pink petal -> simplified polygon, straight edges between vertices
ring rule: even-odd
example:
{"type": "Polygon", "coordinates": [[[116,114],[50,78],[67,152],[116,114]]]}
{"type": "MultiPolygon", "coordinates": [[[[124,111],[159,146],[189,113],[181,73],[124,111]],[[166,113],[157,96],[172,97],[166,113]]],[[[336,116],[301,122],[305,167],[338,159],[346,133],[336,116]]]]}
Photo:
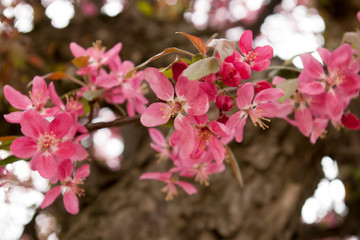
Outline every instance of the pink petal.
{"type": "Polygon", "coordinates": [[[234,63],[234,67],[235,67],[239,74],[241,79],[249,79],[251,75],[251,68],[249,64],[245,62],[241,62],[239,61],[234,63]]]}
{"type": "Polygon", "coordinates": [[[181,150],[183,154],[186,154],[186,156],[189,156],[193,150],[195,141],[195,133],[193,128],[191,124],[187,118],[185,117],[180,117],[178,116],[174,121],[174,128],[179,131],[181,142],[181,150]]]}
{"type": "Polygon", "coordinates": [[[162,125],[166,123],[167,123],[171,116],[170,112],[170,108],[167,104],[158,102],[150,105],[144,112],[141,116],[140,120],[142,124],[143,125],[147,127],[152,127],[162,125]]]}
{"type": "Polygon", "coordinates": [[[142,174],[139,178],[140,180],[149,179],[153,179],[162,181],[166,182],[170,181],[171,173],[167,172],[164,173],[160,172],[150,172],[142,174]]]}
{"type": "Polygon", "coordinates": [[[73,163],[72,164],[71,160],[68,159],[61,162],[58,167],[58,176],[60,180],[61,181],[65,181],[67,178],[72,176],[74,168],[73,163]]]}
{"type": "Polygon", "coordinates": [[[41,209],[43,209],[47,207],[53,203],[59,195],[60,195],[62,186],[56,186],[47,192],[40,206],[41,209]]]}
{"type": "MultiPolygon", "coordinates": [[[[209,107],[208,97],[205,93],[201,92],[199,92],[199,94],[194,98],[188,101],[188,105],[189,109],[187,110],[187,114],[190,115],[197,115],[197,116],[205,114],[208,111],[209,107]]],[[[180,77],[179,78],[180,80],[180,77]]]]}
{"type": "Polygon", "coordinates": [[[257,107],[256,108],[257,111],[261,111],[262,118],[263,117],[267,117],[272,118],[277,116],[278,114],[278,110],[277,106],[273,103],[264,103],[262,104],[261,104],[257,107]]]}
{"type": "Polygon", "coordinates": [[[243,109],[249,106],[250,106],[254,96],[254,86],[250,83],[245,83],[239,87],[237,91],[237,95],[236,102],[239,109],[243,109]]]}
{"type": "Polygon", "coordinates": [[[78,213],[79,211],[79,204],[78,199],[75,194],[76,193],[72,192],[70,189],[66,191],[63,197],[63,201],[66,211],[74,215],[78,213]]]}
{"type": "Polygon", "coordinates": [[[252,31],[248,30],[246,30],[242,35],[239,41],[239,48],[242,54],[246,55],[250,52],[252,51],[252,47],[253,35],[252,31]]]}
{"type": "Polygon", "coordinates": [[[157,145],[163,147],[167,146],[167,143],[162,133],[158,130],[154,128],[150,128],[148,129],[149,133],[149,134],[153,142],[157,145]]]}
{"type": "Polygon", "coordinates": [[[328,65],[331,57],[331,53],[328,49],[320,47],[316,49],[318,50],[317,51],[324,62],[324,63],[328,65]]]}
{"type": "Polygon", "coordinates": [[[218,94],[218,90],[215,85],[209,82],[200,82],[200,91],[205,92],[208,97],[208,101],[210,102],[215,101],[216,97],[218,94]]]}
{"type": "Polygon", "coordinates": [[[300,105],[300,106],[295,112],[295,120],[300,131],[300,132],[306,136],[309,136],[312,130],[313,126],[313,119],[310,110],[302,105],[300,105]]]}
{"type": "Polygon", "coordinates": [[[58,167],[56,162],[52,155],[48,153],[44,153],[39,156],[39,157],[36,164],[36,168],[40,175],[43,177],[48,179],[52,177],[56,174],[57,170],[57,166],[58,167]]]}
{"type": "Polygon", "coordinates": [[[339,96],[334,92],[336,91],[329,91],[326,96],[325,106],[326,106],[327,111],[330,116],[332,120],[340,120],[344,110],[340,98],[339,100],[339,96]]]}
{"type": "Polygon", "coordinates": [[[213,156],[217,164],[221,164],[224,159],[225,154],[225,150],[222,143],[221,143],[217,137],[213,136],[209,145],[210,148],[213,156]]]}
{"type": "Polygon", "coordinates": [[[158,69],[154,68],[148,68],[144,70],[144,77],[145,79],[149,84],[151,88],[157,97],[162,100],[166,101],[170,101],[174,96],[174,89],[171,83],[167,77],[162,73],[160,73],[158,69]]]}
{"type": "Polygon", "coordinates": [[[304,71],[306,71],[310,77],[316,79],[320,79],[324,77],[324,70],[322,64],[317,60],[310,54],[309,53],[305,53],[300,56],[303,64],[304,66],[304,71]]]}
{"type": "Polygon", "coordinates": [[[219,122],[214,121],[210,121],[208,125],[212,132],[213,132],[217,135],[223,137],[228,137],[230,134],[230,130],[226,125],[219,122]]]}
{"type": "Polygon", "coordinates": [[[10,152],[11,150],[12,154],[20,158],[29,158],[35,154],[38,149],[37,142],[33,139],[29,137],[21,137],[19,138],[14,140],[10,147],[10,152]]]}
{"type": "Polygon", "coordinates": [[[113,61],[118,55],[121,50],[122,46],[122,43],[117,43],[115,46],[110,49],[104,54],[103,59],[104,59],[103,64],[109,64],[109,62],[113,61]]]}
{"type": "MultiPolygon", "coordinates": [[[[270,60],[273,56],[273,48],[271,46],[267,45],[265,46],[256,47],[253,52],[253,53],[257,55],[255,60],[253,61],[257,62],[257,60],[270,60]]],[[[258,69],[257,71],[259,71],[258,69]]],[[[261,69],[260,71],[262,71],[261,69]]]]}
{"type": "Polygon", "coordinates": [[[267,102],[275,101],[277,100],[284,95],[284,93],[281,89],[275,88],[268,88],[258,93],[255,97],[253,102],[256,104],[267,102]]]}
{"type": "Polygon", "coordinates": [[[25,112],[20,120],[21,130],[24,135],[32,138],[37,139],[39,136],[39,134],[44,134],[47,129],[49,122],[41,116],[34,110],[29,110],[25,112]]]}
{"type": "Polygon", "coordinates": [[[73,120],[71,114],[67,112],[65,112],[56,116],[54,120],[49,124],[49,131],[54,133],[55,134],[57,139],[60,139],[66,135],[69,131],[73,123],[73,120]]]}
{"type": "Polygon", "coordinates": [[[344,44],[342,45],[333,51],[328,65],[329,71],[337,69],[335,68],[345,69],[349,66],[352,60],[352,49],[351,45],[348,44],[344,44]]]}
{"type": "Polygon", "coordinates": [[[185,98],[187,100],[195,98],[198,94],[199,90],[199,82],[197,81],[191,81],[182,75],[181,74],[178,78],[178,80],[175,86],[175,91],[177,96],[185,98]]]}
{"type": "Polygon", "coordinates": [[[86,165],[83,165],[76,171],[74,179],[83,179],[89,176],[90,172],[90,165],[88,164],[84,164],[86,165]]]}
{"type": "Polygon", "coordinates": [[[21,110],[25,110],[28,109],[32,107],[32,103],[30,99],[26,96],[21,93],[10,86],[9,85],[5,85],[5,86],[3,89],[6,100],[14,107],[21,110]]]}
{"type": "Polygon", "coordinates": [[[77,149],[76,148],[76,144],[68,141],[64,142],[61,142],[58,144],[57,145],[56,155],[62,159],[65,159],[70,158],[75,154],[77,149]]]}
{"type": "MultiPolygon", "coordinates": [[[[38,103],[45,104],[48,98],[48,90],[47,85],[43,77],[35,76],[32,82],[33,83],[32,88],[32,92],[31,94],[36,96],[36,101],[33,100],[33,102],[40,102],[38,103]]],[[[35,106],[35,103],[34,104],[35,106]]]]}
{"type": "Polygon", "coordinates": [[[187,194],[191,195],[197,193],[197,189],[191,184],[187,182],[181,181],[176,181],[175,184],[176,184],[182,188],[187,194]]]}
{"type": "Polygon", "coordinates": [[[65,109],[65,105],[64,104],[61,100],[56,91],[53,83],[52,81],[49,85],[49,94],[51,99],[54,104],[63,110],[65,109]]]}
{"type": "Polygon", "coordinates": [[[299,81],[299,83],[298,90],[302,92],[310,95],[317,95],[322,93],[326,90],[325,89],[324,83],[316,81],[308,82],[303,82],[299,81]]]}
{"type": "Polygon", "coordinates": [[[88,55],[85,49],[76,43],[75,42],[71,42],[70,45],[70,49],[75,58],[79,57],[80,56],[84,56],[88,55]]]}
{"type": "Polygon", "coordinates": [[[15,111],[17,112],[12,112],[8,114],[5,114],[4,117],[7,122],[12,123],[20,123],[21,118],[24,112],[20,111],[15,111]]]}
{"type": "Polygon", "coordinates": [[[173,74],[173,78],[176,82],[178,79],[178,78],[184,70],[188,67],[186,63],[183,61],[179,62],[178,62],[174,64],[173,63],[172,70],[173,74]]]}
{"type": "Polygon", "coordinates": [[[79,161],[83,160],[88,157],[88,152],[80,145],[82,144],[75,144],[76,150],[76,152],[72,155],[70,159],[73,161],[79,161]]]}

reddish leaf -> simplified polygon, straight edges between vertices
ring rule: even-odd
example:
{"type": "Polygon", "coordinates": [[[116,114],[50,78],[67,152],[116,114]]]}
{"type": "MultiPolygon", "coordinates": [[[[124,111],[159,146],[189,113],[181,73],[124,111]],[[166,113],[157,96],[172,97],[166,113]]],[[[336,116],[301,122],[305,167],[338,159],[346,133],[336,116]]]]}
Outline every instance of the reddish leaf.
{"type": "Polygon", "coordinates": [[[198,37],[182,32],[177,32],[177,34],[181,34],[187,37],[199,51],[203,56],[205,56],[207,51],[207,48],[202,40],[198,37]]]}
{"type": "Polygon", "coordinates": [[[79,68],[85,67],[88,63],[88,59],[89,61],[90,56],[81,56],[79,57],[78,57],[73,60],[72,61],[73,64],[79,68]]]}
{"type": "Polygon", "coordinates": [[[46,78],[54,80],[57,80],[66,78],[69,76],[66,73],[59,71],[55,72],[53,72],[48,74],[43,77],[46,78]]]}

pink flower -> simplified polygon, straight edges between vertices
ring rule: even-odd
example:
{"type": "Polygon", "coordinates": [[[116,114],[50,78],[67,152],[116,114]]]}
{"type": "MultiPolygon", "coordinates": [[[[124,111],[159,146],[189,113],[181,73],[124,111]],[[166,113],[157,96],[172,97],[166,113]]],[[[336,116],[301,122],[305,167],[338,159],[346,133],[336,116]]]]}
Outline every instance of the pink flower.
{"type": "MultiPolygon", "coordinates": [[[[140,120],[143,125],[147,127],[152,127],[161,125],[167,123],[171,117],[176,117],[175,122],[183,119],[184,113],[191,115],[201,115],[207,112],[209,106],[208,97],[204,92],[200,91],[199,82],[197,81],[190,81],[186,78],[180,75],[175,86],[175,93],[174,88],[171,83],[163,73],[160,73],[158,69],[154,68],[147,68],[144,72],[144,77],[156,95],[161,100],[166,101],[166,103],[158,102],[151,104],[143,113],[140,120]]],[[[175,127],[177,130],[176,124],[175,127]]]]}
{"type": "Polygon", "coordinates": [[[85,191],[77,186],[83,184],[83,180],[90,174],[90,166],[87,164],[80,167],[76,172],[74,178],[72,178],[74,168],[73,163],[69,160],[65,160],[60,163],[58,168],[59,178],[61,182],[62,186],[57,186],[51,189],[45,196],[43,201],[40,206],[42,210],[43,209],[52,204],[61,193],[64,192],[63,197],[63,201],[66,211],[72,214],[77,214],[79,211],[79,204],[77,196],[83,196],[85,191]]]}
{"type": "Polygon", "coordinates": [[[239,46],[241,54],[242,52],[243,58],[243,62],[247,63],[253,71],[262,71],[266,69],[270,64],[270,60],[273,56],[273,51],[272,47],[268,45],[261,47],[257,47],[253,50],[252,46],[253,42],[253,35],[252,31],[248,30],[246,30],[242,35],[239,41],[239,46]]]}
{"type": "Polygon", "coordinates": [[[77,97],[66,97],[66,105],[62,102],[55,89],[55,87],[53,83],[51,82],[49,85],[49,95],[52,101],[60,110],[64,112],[65,111],[76,114],[77,117],[81,116],[84,112],[84,107],[83,103],[81,103],[77,97]]]}
{"type": "MultiPolygon", "coordinates": [[[[49,93],[48,88],[44,79],[36,75],[33,80],[32,90],[29,94],[30,98],[16,90],[11,87],[12,86],[7,85],[3,88],[5,97],[10,104],[17,109],[23,110],[34,109],[42,115],[46,117],[52,116],[59,109],[55,108],[43,108],[47,102],[49,97],[49,93]]],[[[19,123],[23,113],[23,111],[16,111],[9,114],[4,115],[4,117],[8,122],[15,123],[19,123]]]]}
{"type": "Polygon", "coordinates": [[[215,160],[217,164],[221,164],[224,159],[225,154],[225,150],[219,138],[224,137],[229,137],[230,131],[227,126],[219,122],[213,121],[209,121],[206,114],[200,117],[194,117],[193,121],[194,123],[197,119],[197,123],[194,129],[195,133],[195,146],[193,151],[190,156],[193,159],[199,159],[207,151],[215,160]]]}
{"type": "Polygon", "coordinates": [[[264,129],[268,127],[263,121],[269,121],[268,117],[275,117],[277,113],[277,108],[272,102],[277,100],[284,94],[282,90],[275,88],[269,88],[262,91],[255,95],[254,92],[254,86],[250,83],[245,83],[238,88],[236,102],[238,107],[240,111],[232,115],[227,122],[227,126],[231,129],[235,129],[235,139],[237,142],[241,142],[243,138],[243,129],[245,125],[248,115],[254,124],[254,125],[258,125],[264,129]]]}
{"type": "Polygon", "coordinates": [[[75,58],[88,56],[89,58],[87,66],[81,68],[76,72],[80,75],[84,75],[96,72],[100,67],[104,65],[108,65],[119,53],[122,47],[121,43],[116,44],[114,47],[107,51],[105,51],[105,47],[101,47],[101,41],[99,41],[95,43],[94,42],[94,46],[86,49],[75,43],[74,42],[70,43],[70,49],[75,58]]]}
{"type": "Polygon", "coordinates": [[[30,164],[32,169],[38,171],[40,175],[46,178],[51,178],[57,173],[58,160],[70,158],[76,153],[76,146],[72,142],[62,140],[68,133],[72,126],[73,121],[70,113],[62,113],[56,116],[52,122],[49,122],[38,114],[35,110],[28,110],[23,115],[20,121],[21,129],[22,133],[26,136],[14,140],[10,147],[11,152],[16,156],[20,158],[28,158],[32,157],[30,164]]]}
{"type": "Polygon", "coordinates": [[[159,172],[154,172],[150,173],[145,173],[140,176],[140,180],[147,179],[153,179],[165,182],[167,184],[163,189],[162,187],[161,191],[167,193],[166,196],[166,200],[172,200],[174,195],[175,197],[178,193],[175,185],[177,185],[181,187],[187,194],[191,195],[197,193],[197,189],[191,184],[187,182],[182,181],[178,181],[170,172],[163,173],[159,172]]]}

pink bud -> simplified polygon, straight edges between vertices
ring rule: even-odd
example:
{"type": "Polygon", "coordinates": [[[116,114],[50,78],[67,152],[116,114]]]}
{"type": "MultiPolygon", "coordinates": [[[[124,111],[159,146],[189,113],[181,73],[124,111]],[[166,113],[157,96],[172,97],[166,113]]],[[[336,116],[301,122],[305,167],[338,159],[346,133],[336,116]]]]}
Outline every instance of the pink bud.
{"type": "Polygon", "coordinates": [[[350,113],[346,113],[342,116],[341,120],[342,124],[346,127],[353,130],[357,130],[360,129],[360,121],[354,114],[350,113]]]}
{"type": "Polygon", "coordinates": [[[255,93],[259,93],[259,92],[268,88],[272,88],[271,84],[269,82],[265,81],[261,81],[257,82],[255,85],[254,83],[254,87],[255,93]]]}
{"type": "Polygon", "coordinates": [[[225,95],[219,95],[216,97],[216,101],[215,104],[217,108],[224,111],[228,111],[232,108],[233,104],[233,103],[230,97],[225,95]]]}
{"type": "Polygon", "coordinates": [[[180,74],[187,68],[187,64],[183,61],[182,62],[178,62],[172,65],[174,66],[172,66],[173,78],[176,82],[180,74]]]}

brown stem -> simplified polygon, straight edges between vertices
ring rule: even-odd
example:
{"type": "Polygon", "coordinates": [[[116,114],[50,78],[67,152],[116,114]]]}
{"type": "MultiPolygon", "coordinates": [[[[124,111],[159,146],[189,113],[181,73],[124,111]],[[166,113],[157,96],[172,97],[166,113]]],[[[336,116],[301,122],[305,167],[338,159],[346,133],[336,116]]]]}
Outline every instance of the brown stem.
{"type": "Polygon", "coordinates": [[[99,129],[111,127],[117,127],[128,124],[132,123],[137,122],[140,120],[140,115],[135,115],[137,116],[118,118],[112,121],[108,122],[104,122],[92,123],[86,124],[86,128],[87,128],[89,132],[91,132],[99,129]]]}

